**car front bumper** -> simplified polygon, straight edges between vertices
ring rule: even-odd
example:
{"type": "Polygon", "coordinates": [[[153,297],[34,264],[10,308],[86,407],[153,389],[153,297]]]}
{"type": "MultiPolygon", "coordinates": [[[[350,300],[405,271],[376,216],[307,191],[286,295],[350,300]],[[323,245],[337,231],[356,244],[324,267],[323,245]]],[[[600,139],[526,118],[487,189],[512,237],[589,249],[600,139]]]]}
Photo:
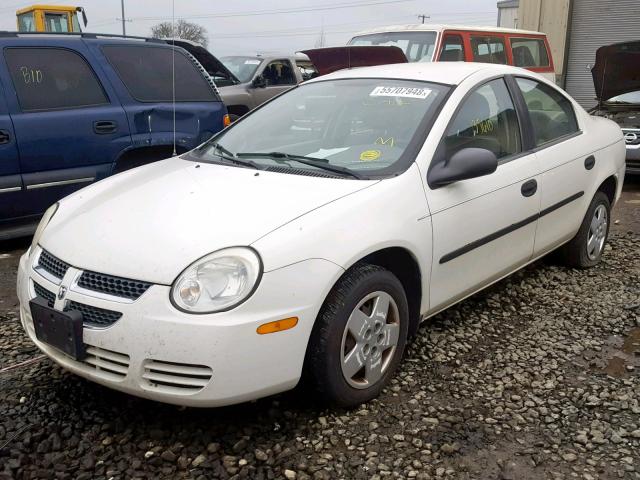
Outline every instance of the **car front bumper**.
{"type": "Polygon", "coordinates": [[[252,400],[294,388],[300,378],[307,344],[316,316],[331,287],[343,272],[342,268],[326,260],[314,259],[301,262],[265,273],[258,288],[251,298],[233,310],[216,314],[194,315],[181,312],[172,306],[169,298],[170,286],[154,284],[136,301],[119,302],[80,292],[71,287],[66,296],[67,300],[122,313],[122,317],[107,328],[83,328],[83,338],[88,356],[81,362],[36,339],[29,303],[36,295],[33,282],[55,294],[60,287],[34,269],[32,263],[38,252],[33,255],[25,254],[20,261],[17,285],[22,325],[31,339],[41,351],[64,368],[99,384],[134,395],[163,402],[196,407],[214,407],[252,400]],[[298,323],[293,329],[265,335],[257,335],[256,328],[264,323],[297,316],[298,323]]]}
{"type": "Polygon", "coordinates": [[[640,144],[636,145],[626,145],[626,172],[629,174],[640,174],[640,144]]]}

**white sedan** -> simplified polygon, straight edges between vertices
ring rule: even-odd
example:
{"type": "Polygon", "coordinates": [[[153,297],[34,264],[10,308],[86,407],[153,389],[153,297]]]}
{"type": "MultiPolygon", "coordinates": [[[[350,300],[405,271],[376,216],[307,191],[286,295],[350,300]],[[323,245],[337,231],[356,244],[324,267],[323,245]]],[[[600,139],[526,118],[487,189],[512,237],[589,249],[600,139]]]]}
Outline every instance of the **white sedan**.
{"type": "Polygon", "coordinates": [[[625,167],[625,145],[619,126],[605,119],[590,116],[564,92],[534,73],[510,67],[472,63],[421,63],[344,70],[305,83],[257,109],[192,152],[116,175],[71,195],[47,210],[28,252],[21,259],[18,278],[21,320],[29,337],[50,358],[72,372],[108,387],[150,399],[189,406],[217,406],[250,400],[294,388],[303,374],[324,398],[334,404],[350,407],[374,398],[388,384],[420,322],[558,248],[569,267],[591,267],[600,261],[609,229],[611,208],[620,195],[625,167]]]}

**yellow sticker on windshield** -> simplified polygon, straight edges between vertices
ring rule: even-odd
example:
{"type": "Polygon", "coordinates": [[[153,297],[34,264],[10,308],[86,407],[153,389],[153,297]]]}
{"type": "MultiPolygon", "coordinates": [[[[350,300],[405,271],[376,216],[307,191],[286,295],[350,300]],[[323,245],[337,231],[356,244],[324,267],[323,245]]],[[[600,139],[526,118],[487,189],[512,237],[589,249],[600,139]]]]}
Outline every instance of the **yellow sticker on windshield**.
{"type": "Polygon", "coordinates": [[[363,161],[372,161],[376,160],[381,156],[381,152],[378,150],[365,150],[367,151],[363,151],[360,155],[360,160],[363,161]]]}

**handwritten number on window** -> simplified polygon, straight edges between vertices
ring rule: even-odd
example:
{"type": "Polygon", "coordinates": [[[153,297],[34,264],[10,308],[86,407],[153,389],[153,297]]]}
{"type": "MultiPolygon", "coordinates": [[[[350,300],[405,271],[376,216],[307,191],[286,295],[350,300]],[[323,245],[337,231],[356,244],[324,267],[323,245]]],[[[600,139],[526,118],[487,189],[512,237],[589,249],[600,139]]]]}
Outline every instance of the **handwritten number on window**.
{"type": "Polygon", "coordinates": [[[22,76],[23,80],[26,85],[34,84],[38,84],[42,83],[43,79],[43,72],[38,69],[29,68],[25,66],[20,67],[20,72],[22,76]]]}

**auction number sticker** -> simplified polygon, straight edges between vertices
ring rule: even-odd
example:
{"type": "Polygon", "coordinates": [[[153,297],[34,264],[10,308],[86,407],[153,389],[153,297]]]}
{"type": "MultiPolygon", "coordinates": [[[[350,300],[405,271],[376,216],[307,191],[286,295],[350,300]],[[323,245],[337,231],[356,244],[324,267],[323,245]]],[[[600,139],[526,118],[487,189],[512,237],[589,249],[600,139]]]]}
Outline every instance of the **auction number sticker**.
{"type": "Polygon", "coordinates": [[[399,87],[377,86],[369,95],[373,97],[399,97],[419,99],[426,99],[432,90],[427,88],[403,87],[399,87]]]}

